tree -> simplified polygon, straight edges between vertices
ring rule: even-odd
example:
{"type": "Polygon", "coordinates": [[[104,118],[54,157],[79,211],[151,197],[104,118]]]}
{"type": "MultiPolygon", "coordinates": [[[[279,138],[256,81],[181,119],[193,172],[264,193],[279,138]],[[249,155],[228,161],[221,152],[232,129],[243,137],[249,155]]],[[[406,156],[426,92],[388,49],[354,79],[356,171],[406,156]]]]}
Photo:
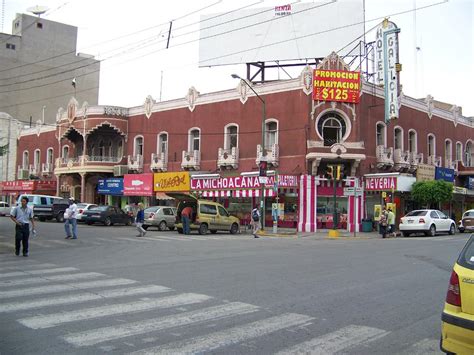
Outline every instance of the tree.
{"type": "Polygon", "coordinates": [[[432,207],[439,208],[439,204],[452,200],[453,184],[442,180],[436,180],[434,181],[428,181],[418,182],[414,183],[412,189],[411,193],[414,200],[427,207],[427,208],[432,207]]]}

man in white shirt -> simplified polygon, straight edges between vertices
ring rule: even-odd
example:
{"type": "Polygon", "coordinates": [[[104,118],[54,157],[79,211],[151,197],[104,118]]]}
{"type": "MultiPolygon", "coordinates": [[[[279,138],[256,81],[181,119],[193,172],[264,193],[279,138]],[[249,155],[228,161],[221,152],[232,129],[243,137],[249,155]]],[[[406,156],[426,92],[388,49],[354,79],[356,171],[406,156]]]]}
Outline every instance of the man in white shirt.
{"type": "Polygon", "coordinates": [[[66,235],[65,239],[77,239],[77,206],[73,198],[69,198],[69,208],[66,209],[64,217],[64,223],[66,235]],[[70,226],[72,226],[72,237],[71,234],[71,230],[70,226]]]}

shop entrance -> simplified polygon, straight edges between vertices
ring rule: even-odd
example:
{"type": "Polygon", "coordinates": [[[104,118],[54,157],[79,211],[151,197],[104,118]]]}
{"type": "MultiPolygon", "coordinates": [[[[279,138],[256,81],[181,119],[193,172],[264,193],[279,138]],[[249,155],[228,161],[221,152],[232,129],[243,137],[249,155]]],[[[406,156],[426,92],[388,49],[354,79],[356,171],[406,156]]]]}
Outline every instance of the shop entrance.
{"type": "Polygon", "coordinates": [[[347,229],[347,225],[348,217],[347,213],[348,209],[348,197],[336,196],[336,205],[334,206],[334,196],[318,196],[317,205],[317,229],[333,229],[333,223],[334,209],[336,209],[337,215],[337,229],[347,229]]]}

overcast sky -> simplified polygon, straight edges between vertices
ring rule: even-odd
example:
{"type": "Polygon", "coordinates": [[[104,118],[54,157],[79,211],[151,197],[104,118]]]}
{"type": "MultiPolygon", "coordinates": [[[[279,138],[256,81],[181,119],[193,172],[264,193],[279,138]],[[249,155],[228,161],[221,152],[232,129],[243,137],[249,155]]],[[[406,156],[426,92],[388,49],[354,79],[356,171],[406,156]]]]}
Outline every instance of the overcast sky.
{"type": "MultiPolygon", "coordinates": [[[[129,107],[143,104],[147,95],[151,95],[156,100],[165,100],[184,97],[189,87],[193,86],[202,93],[228,89],[237,87],[237,81],[229,76],[234,72],[244,77],[246,72],[245,65],[199,68],[199,24],[200,15],[224,12],[253,4],[250,8],[272,7],[290,2],[267,0],[260,2],[256,0],[237,1],[231,0],[182,1],[112,0],[42,0],[5,0],[5,21],[2,32],[11,34],[11,24],[16,13],[26,12],[27,8],[38,4],[46,6],[50,9],[44,18],[77,26],[79,30],[77,47],[79,52],[91,54],[102,60],[99,103],[129,107]],[[170,19],[174,20],[169,49],[165,48],[170,19]]],[[[389,17],[400,29],[400,61],[403,66],[401,81],[405,95],[420,98],[430,94],[437,100],[451,103],[463,107],[463,116],[474,116],[474,103],[472,85],[474,78],[473,50],[474,36],[474,0],[452,0],[448,2],[441,0],[365,0],[366,29],[371,28],[378,22],[369,20],[405,11],[410,12],[389,17]],[[431,4],[435,5],[418,11],[415,16],[411,9],[424,7],[431,4]]],[[[374,32],[368,34],[367,39],[372,40],[376,37],[374,32]]],[[[276,74],[282,78],[289,78],[281,71],[276,74]]],[[[297,72],[291,72],[292,77],[296,77],[297,72]]],[[[229,50],[236,50],[229,43],[229,50]]],[[[69,98],[65,98],[65,107],[69,98]]]]}

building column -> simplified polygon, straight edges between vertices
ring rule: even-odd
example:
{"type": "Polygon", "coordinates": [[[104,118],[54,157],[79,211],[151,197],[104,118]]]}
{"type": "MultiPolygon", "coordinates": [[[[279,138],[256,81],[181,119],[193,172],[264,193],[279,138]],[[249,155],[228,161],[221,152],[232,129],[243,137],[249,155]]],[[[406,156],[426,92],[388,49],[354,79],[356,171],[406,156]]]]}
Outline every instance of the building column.
{"type": "Polygon", "coordinates": [[[60,196],[60,188],[61,174],[57,174],[59,175],[56,175],[57,185],[56,192],[56,196],[60,196]]]}
{"type": "Polygon", "coordinates": [[[85,200],[85,179],[86,173],[80,173],[81,179],[81,202],[84,202],[85,200]]]}

